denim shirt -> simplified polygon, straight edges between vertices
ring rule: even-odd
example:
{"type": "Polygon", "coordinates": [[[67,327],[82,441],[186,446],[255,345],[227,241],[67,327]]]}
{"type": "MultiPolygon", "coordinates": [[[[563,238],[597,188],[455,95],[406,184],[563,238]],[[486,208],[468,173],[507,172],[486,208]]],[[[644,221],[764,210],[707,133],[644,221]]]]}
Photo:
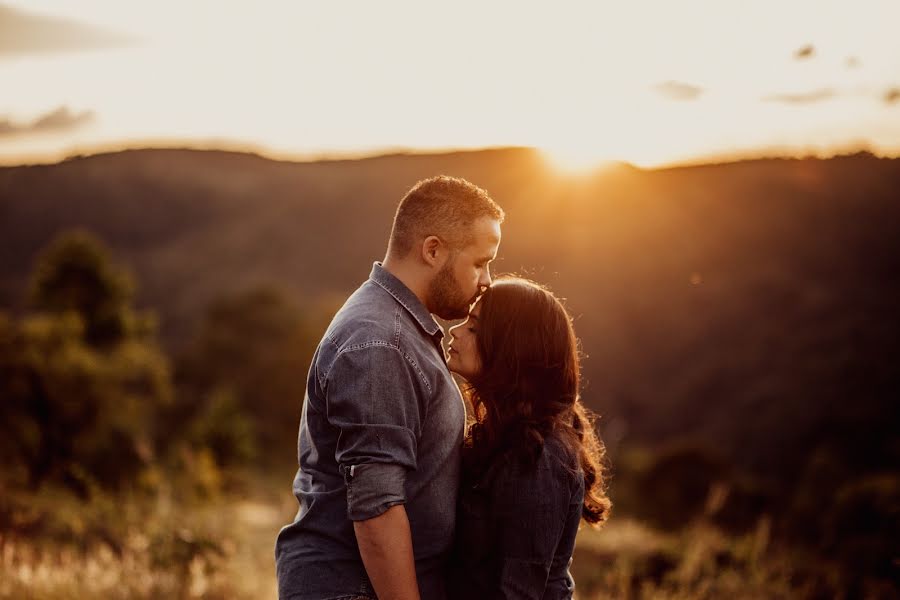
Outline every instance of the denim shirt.
{"type": "Polygon", "coordinates": [[[493,460],[474,480],[465,477],[460,491],[457,536],[448,580],[452,598],[460,600],[516,599],[555,600],[572,598],[575,586],[569,571],[584,500],[584,478],[577,461],[559,440],[551,436],[546,438],[542,452],[535,465],[526,467],[500,459],[493,460]]]}
{"type": "Polygon", "coordinates": [[[294,522],[281,529],[276,542],[276,565],[280,599],[317,600],[357,595],[375,595],[359,554],[352,521],[374,518],[396,504],[404,504],[409,519],[419,588],[423,599],[445,599],[445,568],[454,533],[465,411],[462,397],[448,370],[440,344],[443,333],[425,307],[405,285],[376,263],[367,281],[353,293],[333,319],[317,349],[309,371],[298,439],[299,468],[292,488],[300,506],[294,522]]]}

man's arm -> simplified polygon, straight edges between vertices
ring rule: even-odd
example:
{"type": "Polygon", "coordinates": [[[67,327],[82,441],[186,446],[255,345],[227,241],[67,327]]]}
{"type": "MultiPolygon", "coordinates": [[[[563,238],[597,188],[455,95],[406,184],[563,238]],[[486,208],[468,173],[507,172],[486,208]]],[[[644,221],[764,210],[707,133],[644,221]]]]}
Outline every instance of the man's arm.
{"type": "Polygon", "coordinates": [[[391,507],[379,516],[361,521],[354,521],[354,528],[360,553],[365,567],[379,600],[419,600],[413,549],[408,518],[402,503],[391,507]]]}
{"type": "Polygon", "coordinates": [[[404,354],[394,347],[374,345],[341,352],[328,374],[332,381],[327,397],[329,423],[340,430],[334,454],[346,484],[347,516],[352,521],[363,564],[380,600],[419,599],[410,525],[404,505],[406,501],[405,482],[407,472],[417,468],[418,434],[421,430],[418,398],[423,392],[419,389],[418,374],[410,365],[404,354]]]}

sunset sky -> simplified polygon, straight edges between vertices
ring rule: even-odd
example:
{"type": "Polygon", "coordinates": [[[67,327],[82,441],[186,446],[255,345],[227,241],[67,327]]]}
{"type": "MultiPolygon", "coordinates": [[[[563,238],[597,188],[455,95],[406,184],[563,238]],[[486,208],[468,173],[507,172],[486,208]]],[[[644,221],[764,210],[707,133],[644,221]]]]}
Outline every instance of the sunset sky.
{"type": "Polygon", "coordinates": [[[863,147],[891,156],[900,153],[900,1],[796,1],[440,2],[128,0],[0,0],[0,163],[55,160],[72,153],[148,145],[187,145],[251,149],[280,156],[366,153],[398,149],[435,149],[517,145],[541,147],[565,165],[624,159],[642,166],[768,152],[825,154],[863,147]]]}

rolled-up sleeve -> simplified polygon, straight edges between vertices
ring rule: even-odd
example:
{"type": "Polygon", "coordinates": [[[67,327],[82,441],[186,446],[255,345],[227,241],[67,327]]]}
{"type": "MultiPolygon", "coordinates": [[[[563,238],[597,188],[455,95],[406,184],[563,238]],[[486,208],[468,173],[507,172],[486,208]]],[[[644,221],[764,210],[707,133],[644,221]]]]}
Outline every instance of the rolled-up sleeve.
{"type": "Polygon", "coordinates": [[[392,346],[379,344],[354,349],[340,353],[329,372],[326,396],[328,422],[339,430],[335,458],[343,475],[347,488],[348,517],[355,521],[373,518],[395,505],[405,503],[405,473],[417,467],[417,440],[421,430],[419,399],[421,392],[415,371],[400,350],[392,346]]]}

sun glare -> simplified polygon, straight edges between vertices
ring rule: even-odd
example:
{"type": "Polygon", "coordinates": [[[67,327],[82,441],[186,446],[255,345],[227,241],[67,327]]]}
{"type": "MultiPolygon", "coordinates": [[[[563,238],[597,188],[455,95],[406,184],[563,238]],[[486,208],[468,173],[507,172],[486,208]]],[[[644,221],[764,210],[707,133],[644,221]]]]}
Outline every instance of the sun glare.
{"type": "Polygon", "coordinates": [[[562,173],[573,175],[588,174],[605,168],[620,161],[616,161],[613,157],[603,155],[592,149],[565,147],[552,147],[544,146],[540,150],[543,157],[554,169],[562,173]]]}

